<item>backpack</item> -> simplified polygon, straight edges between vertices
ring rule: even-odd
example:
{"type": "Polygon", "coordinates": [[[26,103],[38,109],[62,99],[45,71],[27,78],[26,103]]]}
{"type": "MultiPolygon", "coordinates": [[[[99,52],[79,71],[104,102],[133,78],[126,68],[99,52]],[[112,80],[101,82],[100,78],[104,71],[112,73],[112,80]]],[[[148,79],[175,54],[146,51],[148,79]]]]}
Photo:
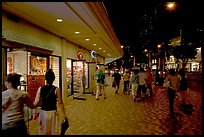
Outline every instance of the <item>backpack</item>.
{"type": "Polygon", "coordinates": [[[98,73],[98,77],[97,82],[99,83],[103,83],[103,82],[105,78],[105,74],[103,73],[98,73]]]}

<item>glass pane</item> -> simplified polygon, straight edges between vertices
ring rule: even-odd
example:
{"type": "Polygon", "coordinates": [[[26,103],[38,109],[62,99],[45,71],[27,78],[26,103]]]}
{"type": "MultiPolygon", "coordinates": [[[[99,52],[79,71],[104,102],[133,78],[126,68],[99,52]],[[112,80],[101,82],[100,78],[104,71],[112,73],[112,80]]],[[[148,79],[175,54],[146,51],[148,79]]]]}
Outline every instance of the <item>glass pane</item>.
{"type": "Polygon", "coordinates": [[[72,61],[69,59],[68,58],[66,62],[66,66],[67,80],[67,85],[68,95],[69,95],[73,94],[70,92],[72,91],[71,88],[71,83],[72,77],[71,72],[72,74],[72,69],[71,65],[72,61]]]}
{"type": "Polygon", "coordinates": [[[52,68],[54,73],[55,73],[55,81],[53,83],[54,86],[59,87],[60,87],[60,67],[59,69],[60,63],[60,58],[59,57],[51,56],[50,57],[50,68],[52,68]]]}

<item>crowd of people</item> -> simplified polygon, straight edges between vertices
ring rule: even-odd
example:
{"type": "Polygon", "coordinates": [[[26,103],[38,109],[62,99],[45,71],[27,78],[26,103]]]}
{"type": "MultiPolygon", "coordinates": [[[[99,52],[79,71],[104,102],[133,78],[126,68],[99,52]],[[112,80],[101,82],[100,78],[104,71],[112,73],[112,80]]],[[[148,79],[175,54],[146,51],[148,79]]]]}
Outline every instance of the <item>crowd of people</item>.
{"type": "MultiPolygon", "coordinates": [[[[27,128],[24,119],[24,111],[23,109],[25,104],[32,109],[34,109],[34,119],[38,118],[39,124],[39,135],[54,135],[58,134],[57,131],[58,120],[57,115],[57,101],[62,112],[63,119],[67,120],[67,118],[64,107],[61,90],[53,85],[55,79],[55,75],[52,69],[48,69],[45,75],[46,84],[38,88],[34,103],[32,102],[28,92],[25,92],[18,89],[18,87],[20,84],[20,79],[21,75],[14,73],[8,75],[5,84],[7,90],[2,92],[2,133],[5,135],[20,135],[22,136],[27,135],[27,128]],[[36,111],[39,106],[40,104],[40,111],[36,111]]],[[[151,68],[147,68],[145,72],[143,68],[130,70],[126,69],[122,75],[117,69],[113,75],[112,74],[115,91],[115,94],[119,94],[120,85],[121,79],[123,82],[123,86],[122,93],[129,95],[131,93],[133,101],[136,102],[141,100],[147,97],[154,97],[152,86],[153,82],[152,77],[152,73],[151,68]]],[[[186,93],[188,87],[187,82],[187,78],[185,74],[185,71],[181,69],[177,75],[176,71],[174,69],[170,69],[166,77],[166,81],[170,84],[165,83],[167,88],[167,92],[169,99],[169,108],[170,114],[174,114],[174,99],[178,90],[181,95],[181,103],[189,103],[187,98],[186,93]]],[[[96,100],[99,100],[99,96],[103,96],[106,100],[106,95],[105,86],[107,86],[106,79],[106,75],[102,68],[96,68],[95,78],[95,91],[94,93],[96,100]]]]}

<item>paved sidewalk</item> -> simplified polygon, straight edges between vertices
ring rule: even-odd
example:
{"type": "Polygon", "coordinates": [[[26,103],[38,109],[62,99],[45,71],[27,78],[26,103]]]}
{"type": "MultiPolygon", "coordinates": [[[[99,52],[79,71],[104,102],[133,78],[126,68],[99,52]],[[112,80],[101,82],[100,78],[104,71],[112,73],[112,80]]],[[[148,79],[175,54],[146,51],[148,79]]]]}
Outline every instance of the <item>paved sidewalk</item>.
{"type": "MultiPolygon", "coordinates": [[[[168,113],[169,112],[167,95],[165,89],[158,87],[154,87],[154,96],[149,98],[143,102],[132,102],[132,95],[127,95],[122,93],[123,85],[122,80],[120,89],[119,94],[114,94],[114,89],[110,86],[106,87],[107,99],[104,99],[102,95],[97,101],[94,95],[88,94],[83,95],[87,100],[76,100],[71,97],[73,96],[68,97],[65,103],[67,115],[69,119],[70,123],[70,128],[67,130],[66,135],[172,135],[170,134],[179,135],[202,135],[202,85],[195,84],[193,88],[188,91],[191,97],[191,101],[195,109],[191,115],[186,115],[180,112],[178,108],[175,108],[176,116],[175,118],[171,118],[168,113]]],[[[30,134],[34,135],[38,134],[37,130],[38,126],[37,121],[32,120],[30,123],[30,134]]]]}

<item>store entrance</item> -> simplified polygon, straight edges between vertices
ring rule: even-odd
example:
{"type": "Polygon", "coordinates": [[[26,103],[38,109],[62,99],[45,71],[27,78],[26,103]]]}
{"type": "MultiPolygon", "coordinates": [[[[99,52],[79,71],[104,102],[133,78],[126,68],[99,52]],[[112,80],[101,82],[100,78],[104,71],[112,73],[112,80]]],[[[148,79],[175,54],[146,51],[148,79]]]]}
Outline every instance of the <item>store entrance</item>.
{"type": "Polygon", "coordinates": [[[73,85],[73,99],[79,99],[86,100],[86,98],[83,98],[82,95],[85,94],[85,91],[88,83],[87,82],[88,74],[86,73],[87,69],[86,67],[85,69],[85,61],[83,60],[74,60],[73,63],[73,75],[72,79],[73,85]]]}

